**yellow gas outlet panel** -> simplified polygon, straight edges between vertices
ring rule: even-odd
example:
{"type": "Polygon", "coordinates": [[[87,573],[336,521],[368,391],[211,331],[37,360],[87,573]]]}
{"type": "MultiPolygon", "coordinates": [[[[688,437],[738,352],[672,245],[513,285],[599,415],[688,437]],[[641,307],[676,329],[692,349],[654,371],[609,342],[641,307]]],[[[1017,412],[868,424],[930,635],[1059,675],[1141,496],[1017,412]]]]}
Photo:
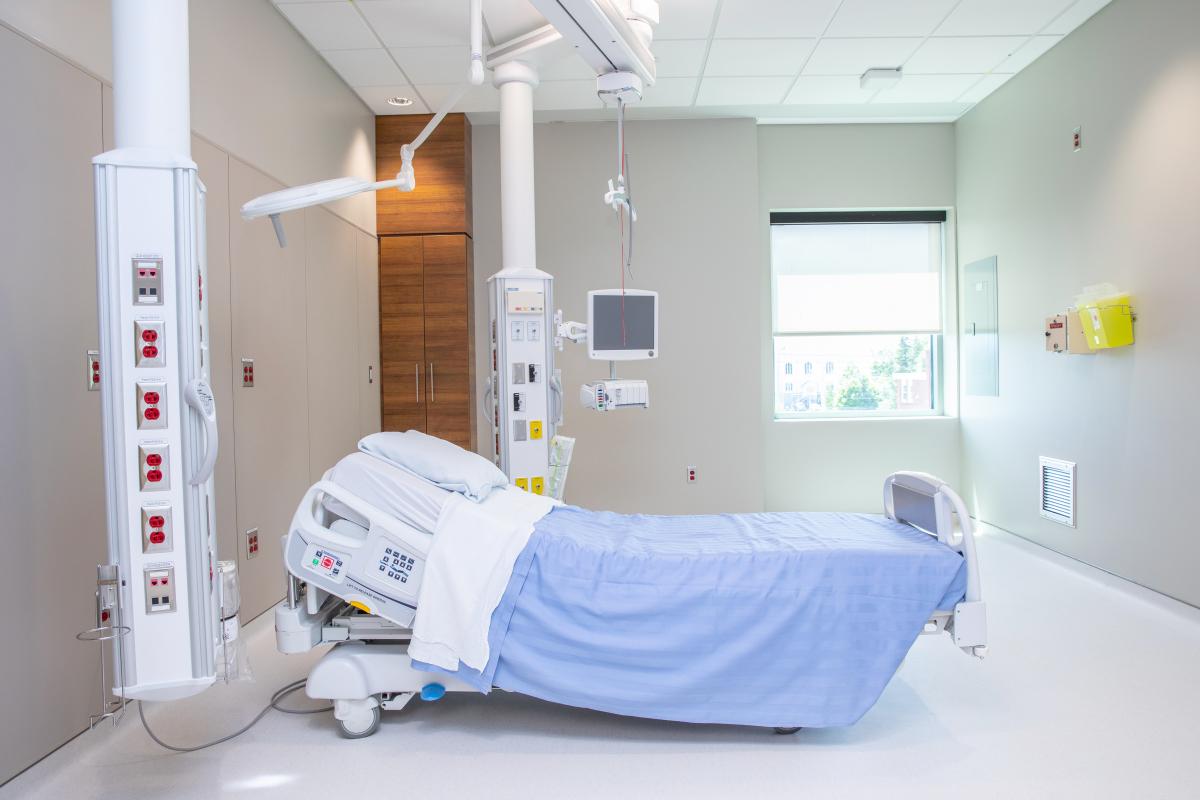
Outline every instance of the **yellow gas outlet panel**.
{"type": "Polygon", "coordinates": [[[536,477],[533,477],[531,483],[532,484],[531,489],[534,494],[540,495],[544,494],[544,478],[540,476],[536,477]]]}
{"type": "Polygon", "coordinates": [[[529,436],[530,440],[537,440],[542,438],[543,434],[543,425],[541,420],[531,420],[529,423],[529,436]]]}
{"type": "Polygon", "coordinates": [[[519,477],[514,480],[516,486],[521,489],[528,491],[529,487],[529,482],[527,478],[519,477]]]}

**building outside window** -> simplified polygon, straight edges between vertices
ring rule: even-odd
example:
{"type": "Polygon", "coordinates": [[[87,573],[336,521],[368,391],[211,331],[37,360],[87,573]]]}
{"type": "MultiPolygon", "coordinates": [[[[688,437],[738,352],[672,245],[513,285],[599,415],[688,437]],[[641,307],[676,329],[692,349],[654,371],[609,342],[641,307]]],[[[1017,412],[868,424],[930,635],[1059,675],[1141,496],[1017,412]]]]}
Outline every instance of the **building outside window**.
{"type": "Polygon", "coordinates": [[[774,410],[777,420],[835,416],[896,416],[941,414],[944,393],[941,355],[943,336],[944,211],[894,212],[772,212],[771,217],[771,248],[775,375],[774,410]],[[813,363],[825,363],[824,374],[798,384],[783,380],[798,360],[804,364],[804,374],[811,377],[813,363]]]}

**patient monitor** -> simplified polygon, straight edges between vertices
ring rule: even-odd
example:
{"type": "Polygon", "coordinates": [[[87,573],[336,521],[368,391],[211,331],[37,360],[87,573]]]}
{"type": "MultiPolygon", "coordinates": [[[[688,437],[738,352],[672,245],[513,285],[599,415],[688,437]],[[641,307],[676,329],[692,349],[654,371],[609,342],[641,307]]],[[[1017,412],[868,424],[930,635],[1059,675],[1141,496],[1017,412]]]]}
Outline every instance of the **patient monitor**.
{"type": "Polygon", "coordinates": [[[610,361],[650,359],[658,357],[658,292],[628,289],[596,290],[588,292],[588,347],[590,359],[610,361]]]}

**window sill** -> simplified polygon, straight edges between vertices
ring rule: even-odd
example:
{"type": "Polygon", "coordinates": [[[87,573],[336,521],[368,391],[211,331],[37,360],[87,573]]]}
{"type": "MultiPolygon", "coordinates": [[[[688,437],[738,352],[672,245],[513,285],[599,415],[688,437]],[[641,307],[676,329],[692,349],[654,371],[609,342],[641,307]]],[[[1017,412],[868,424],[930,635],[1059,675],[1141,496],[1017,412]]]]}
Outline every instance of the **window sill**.
{"type": "Polygon", "coordinates": [[[882,415],[817,415],[801,417],[773,417],[771,422],[778,423],[848,422],[894,422],[943,421],[957,419],[957,415],[946,414],[882,415]]]}

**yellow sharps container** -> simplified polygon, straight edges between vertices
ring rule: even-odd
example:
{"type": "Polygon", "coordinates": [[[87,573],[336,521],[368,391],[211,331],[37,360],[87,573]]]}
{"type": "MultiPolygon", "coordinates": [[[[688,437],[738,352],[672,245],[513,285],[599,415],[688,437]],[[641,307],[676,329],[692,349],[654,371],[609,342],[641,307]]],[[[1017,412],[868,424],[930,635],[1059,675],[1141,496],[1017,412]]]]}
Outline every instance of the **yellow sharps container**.
{"type": "Polygon", "coordinates": [[[1129,293],[1116,293],[1101,296],[1082,296],[1078,298],[1077,307],[1082,330],[1092,350],[1113,348],[1134,344],[1133,317],[1129,293]]]}

